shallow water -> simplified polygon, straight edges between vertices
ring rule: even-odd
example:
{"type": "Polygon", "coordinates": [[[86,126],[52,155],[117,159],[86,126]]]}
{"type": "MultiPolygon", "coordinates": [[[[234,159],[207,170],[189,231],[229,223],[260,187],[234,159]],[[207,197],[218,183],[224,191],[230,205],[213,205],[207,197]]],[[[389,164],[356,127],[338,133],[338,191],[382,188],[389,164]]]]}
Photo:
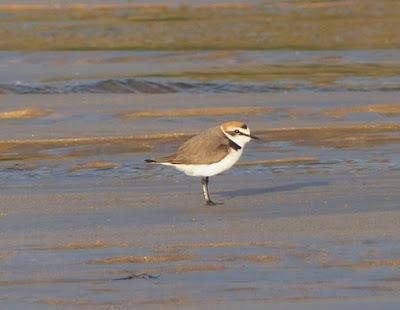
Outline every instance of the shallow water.
{"type": "Polygon", "coordinates": [[[395,91],[400,89],[399,75],[400,71],[400,52],[396,50],[373,50],[369,51],[235,51],[191,52],[73,52],[0,53],[0,60],[3,73],[0,77],[0,93],[10,94],[87,93],[144,93],[149,94],[178,93],[262,93],[292,91],[395,91]]]}
{"type": "Polygon", "coordinates": [[[0,53],[0,181],[2,198],[0,202],[0,308],[15,308],[28,305],[32,309],[48,307],[77,308],[143,307],[157,308],[230,306],[237,309],[279,304],[302,309],[329,303],[334,310],[348,304],[363,308],[371,296],[389,306],[398,305],[399,277],[398,218],[400,155],[400,104],[398,100],[400,53],[394,50],[382,51],[225,52],[70,52],[0,53]],[[229,119],[243,119],[262,140],[248,145],[240,163],[230,171],[212,180],[212,194],[226,204],[213,208],[203,208],[198,180],[186,177],[171,168],[143,164],[143,159],[168,154],[195,133],[229,119]],[[138,276],[134,279],[113,281],[133,274],[138,276]]]}
{"type": "MultiPolygon", "coordinates": [[[[0,79],[2,88],[0,119],[2,125],[0,149],[2,179],[12,180],[59,177],[76,177],[84,175],[99,177],[147,177],[161,173],[159,168],[143,167],[142,160],[150,156],[156,157],[171,151],[193,133],[228,119],[244,119],[263,138],[263,142],[251,144],[243,160],[255,162],[234,168],[233,174],[254,173],[283,173],[287,170],[302,173],[327,173],[338,170],[350,171],[400,168],[398,154],[400,107],[397,96],[400,54],[397,50],[385,51],[340,51],[264,52],[258,51],[166,52],[70,52],[0,53],[2,72],[0,79]],[[282,165],[270,161],[283,158],[313,158],[311,162],[286,162],[282,165]],[[271,160],[264,165],[258,164],[261,160],[271,160]]],[[[176,172],[167,169],[164,173],[179,177],[176,172]]]]}

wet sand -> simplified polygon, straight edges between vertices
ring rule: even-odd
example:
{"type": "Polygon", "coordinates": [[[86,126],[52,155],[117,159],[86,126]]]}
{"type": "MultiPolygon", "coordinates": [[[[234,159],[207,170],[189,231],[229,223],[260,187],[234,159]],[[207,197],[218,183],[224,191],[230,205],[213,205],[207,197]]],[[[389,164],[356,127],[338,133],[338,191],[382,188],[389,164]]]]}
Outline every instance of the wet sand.
{"type": "Polygon", "coordinates": [[[202,309],[206,308],[259,309],[270,307],[289,309],[328,309],[381,307],[395,309],[400,301],[399,248],[400,219],[398,182],[400,175],[397,93],[368,92],[294,93],[282,94],[211,94],[118,95],[74,94],[50,95],[1,95],[3,111],[24,111],[29,107],[38,111],[52,111],[48,114],[3,119],[0,146],[1,153],[0,248],[0,304],[4,309],[27,307],[37,309],[52,307],[66,309],[170,309],[202,309]],[[203,204],[199,180],[181,175],[173,170],[144,164],[144,158],[165,154],[196,132],[218,122],[220,115],[186,113],[199,105],[212,107],[217,103],[226,110],[247,106],[250,113],[244,117],[263,141],[249,145],[241,162],[231,171],[211,179],[211,193],[221,205],[206,208],[203,204]],[[124,117],[133,111],[159,111],[144,117],[124,117]]]}
{"type": "Polygon", "coordinates": [[[143,180],[107,180],[84,178],[67,182],[51,182],[36,180],[27,186],[3,184],[1,204],[1,260],[2,280],[0,284],[3,308],[24,306],[34,309],[44,305],[57,305],[63,308],[87,308],[108,309],[112,306],[128,309],[132,307],[164,308],[179,307],[198,309],[206,307],[252,308],[259,309],[272,305],[300,309],[328,303],[332,309],[368,303],[373,294],[375,303],[384,305],[399,302],[400,279],[398,274],[400,221],[398,181],[399,171],[381,174],[367,172],[314,175],[291,174],[282,176],[248,175],[237,177],[228,174],[214,178],[211,186],[215,199],[225,204],[215,207],[205,207],[202,202],[198,180],[184,177],[143,180]],[[116,280],[133,275],[138,277],[128,280],[116,280]]]}
{"type": "Polygon", "coordinates": [[[111,52],[0,53],[0,197],[0,309],[174,309],[178,308],[193,309],[343,309],[397,309],[399,304],[400,278],[400,210],[400,125],[398,66],[400,55],[397,51],[257,52],[111,52]],[[231,119],[243,119],[262,140],[248,145],[240,162],[230,171],[210,179],[211,194],[221,206],[204,207],[199,179],[187,177],[170,168],[144,164],[143,159],[171,153],[181,142],[203,129],[231,119]],[[220,72],[236,64],[245,71],[241,77],[235,71],[224,80],[220,72]],[[327,62],[337,63],[320,74],[314,74],[327,62]],[[259,63],[262,68],[254,77],[252,69],[259,63]],[[212,72],[217,62],[222,65],[212,72]]]}
{"type": "Polygon", "coordinates": [[[390,49],[399,47],[399,18],[400,7],[398,1],[386,0],[377,1],[369,0],[348,0],[315,2],[306,0],[290,1],[253,0],[249,1],[195,1],[191,0],[157,1],[142,1],[68,1],[41,1],[37,3],[0,4],[0,13],[3,17],[4,25],[0,30],[0,48],[4,50],[171,50],[221,50],[308,49],[390,49]]]}

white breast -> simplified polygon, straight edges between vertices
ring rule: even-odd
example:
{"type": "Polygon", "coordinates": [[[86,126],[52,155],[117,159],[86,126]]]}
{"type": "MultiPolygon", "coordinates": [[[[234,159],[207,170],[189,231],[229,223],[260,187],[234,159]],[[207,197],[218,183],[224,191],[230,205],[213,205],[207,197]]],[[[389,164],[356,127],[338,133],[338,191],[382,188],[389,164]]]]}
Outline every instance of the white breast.
{"type": "Polygon", "coordinates": [[[189,165],[179,164],[161,163],[164,165],[174,166],[177,169],[183,172],[187,175],[192,176],[197,176],[202,177],[213,176],[218,174],[229,169],[238,161],[242,154],[243,148],[236,151],[231,149],[226,157],[220,161],[212,164],[189,165]]]}

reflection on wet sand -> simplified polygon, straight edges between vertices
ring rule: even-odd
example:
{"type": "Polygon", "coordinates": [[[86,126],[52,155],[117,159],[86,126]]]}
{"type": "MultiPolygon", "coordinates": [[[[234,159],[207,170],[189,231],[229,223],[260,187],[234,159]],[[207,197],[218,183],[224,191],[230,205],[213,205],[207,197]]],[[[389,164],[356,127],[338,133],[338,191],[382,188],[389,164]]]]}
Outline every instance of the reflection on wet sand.
{"type": "Polygon", "coordinates": [[[181,133],[173,133],[169,134],[160,134],[141,136],[117,137],[94,137],[55,139],[35,140],[22,140],[0,141],[0,150],[4,153],[0,155],[0,161],[38,159],[66,159],[72,157],[91,156],[99,154],[142,153],[150,150],[159,142],[165,143],[169,141],[175,141],[189,135],[181,133]]]}
{"type": "Polygon", "coordinates": [[[189,255],[164,255],[160,256],[130,256],[114,257],[102,259],[91,261],[85,262],[88,264],[106,264],[104,265],[113,264],[129,264],[146,263],[150,263],[171,262],[189,260],[193,260],[197,256],[189,255]]]}
{"type": "Polygon", "coordinates": [[[204,116],[216,116],[237,115],[241,115],[262,114],[271,113],[275,109],[269,108],[234,107],[236,108],[210,108],[188,109],[173,110],[159,111],[142,111],[128,112],[121,115],[126,118],[149,118],[172,117],[181,117],[204,116]]]}
{"type": "Polygon", "coordinates": [[[347,115],[351,113],[375,113],[387,117],[392,117],[400,115],[400,103],[396,104],[389,104],[369,105],[365,105],[352,107],[336,108],[323,110],[320,115],[333,117],[338,118],[342,118],[347,115]]]}
{"type": "Polygon", "coordinates": [[[385,124],[364,124],[326,127],[294,128],[277,128],[258,130],[257,133],[259,136],[267,141],[290,141],[298,145],[308,145],[316,147],[347,148],[365,148],[373,146],[399,142],[400,125],[393,123],[385,124]]]}
{"type": "Polygon", "coordinates": [[[391,1],[310,1],[272,2],[191,4],[187,6],[128,3],[126,7],[110,4],[87,9],[80,6],[62,9],[39,7],[28,14],[25,7],[0,6],[5,27],[0,27],[1,46],[39,48],[129,48],[125,51],[0,52],[0,186],[0,308],[45,307],[84,309],[176,308],[181,306],[204,309],[216,306],[232,309],[265,308],[280,303],[303,309],[331,307],[356,309],[354,302],[367,303],[372,296],[386,302],[398,298],[400,280],[394,272],[399,268],[399,231],[400,113],[398,98],[400,67],[400,52],[396,50],[351,50],[363,47],[392,47],[398,36],[398,5],[391,1]],[[168,154],[197,132],[231,119],[242,119],[262,140],[248,144],[240,162],[227,173],[215,177],[211,183],[214,193],[225,203],[214,207],[203,206],[196,181],[166,167],[145,164],[143,159],[168,154]],[[192,50],[198,47],[212,49],[222,46],[225,50],[192,50]],[[132,48],[147,48],[133,53],[132,48]],[[285,50],[263,50],[271,47],[285,50]]]}
{"type": "Polygon", "coordinates": [[[227,191],[219,192],[218,194],[223,196],[232,198],[235,197],[259,195],[268,194],[266,193],[282,192],[291,191],[307,187],[327,186],[329,183],[325,181],[320,181],[318,182],[313,182],[299,183],[289,184],[281,186],[271,187],[262,187],[254,188],[242,189],[231,191],[227,191]]]}
{"type": "Polygon", "coordinates": [[[344,268],[359,269],[380,268],[398,268],[400,265],[400,259],[382,259],[378,260],[374,260],[357,262],[350,262],[332,261],[324,263],[323,266],[325,268],[344,268]]]}
{"type": "Polygon", "coordinates": [[[48,115],[52,113],[49,111],[42,110],[28,109],[23,109],[25,110],[21,110],[2,112],[0,114],[0,120],[15,119],[23,119],[21,120],[36,118],[43,117],[48,115]]]}
{"type": "Polygon", "coordinates": [[[300,157],[298,158],[283,158],[271,160],[264,160],[246,161],[242,161],[236,164],[236,166],[241,167],[246,167],[259,165],[263,166],[263,165],[267,166],[280,165],[286,165],[307,164],[315,164],[319,162],[319,159],[315,157],[300,157]]]}
{"type": "Polygon", "coordinates": [[[112,247],[112,245],[110,245],[102,241],[98,240],[92,243],[71,243],[59,245],[57,245],[47,248],[44,249],[47,250],[57,250],[55,251],[62,250],[72,250],[91,249],[95,249],[112,247]]]}
{"type": "Polygon", "coordinates": [[[202,264],[204,265],[190,265],[184,266],[186,265],[181,265],[173,267],[168,267],[160,269],[160,272],[173,273],[180,273],[201,272],[207,272],[224,271],[228,269],[228,267],[224,265],[206,264],[202,264]]]}
{"type": "Polygon", "coordinates": [[[292,1],[255,1],[247,4],[237,3],[207,3],[200,5],[194,1],[189,1],[184,5],[168,5],[152,3],[120,5],[73,5],[50,7],[39,5],[1,5],[0,10],[6,17],[9,26],[1,29],[0,35],[3,39],[0,45],[1,49],[50,50],[60,50],[64,49],[85,50],[152,50],[237,49],[325,49],[329,48],[344,49],[358,49],[367,48],[374,49],[393,48],[398,41],[399,22],[396,13],[400,10],[397,1],[384,0],[380,1],[366,0],[362,1],[327,1],[315,4],[308,1],[301,1],[293,6],[292,1]],[[30,31],[22,31],[21,24],[29,24],[30,31]],[[44,35],[51,30],[52,37],[44,35]],[[30,11],[29,17],[25,11],[30,11]]]}
{"type": "Polygon", "coordinates": [[[225,255],[218,258],[216,258],[220,261],[235,262],[239,261],[240,262],[264,263],[276,263],[280,261],[281,259],[280,257],[269,255],[253,255],[233,256],[229,256],[225,255]]]}
{"type": "MultiPolygon", "coordinates": [[[[192,136],[192,134],[177,132],[138,136],[96,137],[85,137],[60,139],[0,141],[0,161],[36,159],[63,159],[93,156],[100,154],[138,154],[150,151],[155,148],[172,142],[176,143],[192,136]]],[[[288,141],[298,145],[306,145],[314,147],[349,148],[355,149],[400,142],[400,125],[394,124],[358,124],[352,125],[325,127],[272,128],[258,129],[254,131],[264,142],[288,141]]],[[[270,160],[260,160],[239,163],[238,166],[270,165],[303,163],[310,164],[318,162],[318,158],[312,157],[293,158],[270,160]]],[[[93,162],[86,165],[76,167],[72,170],[99,169],[109,169],[117,167],[116,163],[93,162]]]]}
{"type": "Polygon", "coordinates": [[[118,167],[118,164],[113,163],[109,162],[99,161],[95,161],[97,162],[90,162],[78,165],[70,169],[71,172],[88,170],[92,169],[101,170],[113,169],[118,167]]]}

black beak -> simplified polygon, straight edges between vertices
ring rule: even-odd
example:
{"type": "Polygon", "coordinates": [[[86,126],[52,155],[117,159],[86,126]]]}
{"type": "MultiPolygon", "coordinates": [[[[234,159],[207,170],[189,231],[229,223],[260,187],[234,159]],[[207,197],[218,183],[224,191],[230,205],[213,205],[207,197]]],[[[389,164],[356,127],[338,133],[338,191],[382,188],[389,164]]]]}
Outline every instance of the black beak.
{"type": "Polygon", "coordinates": [[[256,136],[250,134],[249,137],[253,138],[251,139],[259,140],[260,138],[256,136]]]}
{"type": "Polygon", "coordinates": [[[253,139],[257,140],[261,139],[258,137],[250,134],[249,136],[249,134],[241,133],[239,134],[244,135],[253,139]]]}

